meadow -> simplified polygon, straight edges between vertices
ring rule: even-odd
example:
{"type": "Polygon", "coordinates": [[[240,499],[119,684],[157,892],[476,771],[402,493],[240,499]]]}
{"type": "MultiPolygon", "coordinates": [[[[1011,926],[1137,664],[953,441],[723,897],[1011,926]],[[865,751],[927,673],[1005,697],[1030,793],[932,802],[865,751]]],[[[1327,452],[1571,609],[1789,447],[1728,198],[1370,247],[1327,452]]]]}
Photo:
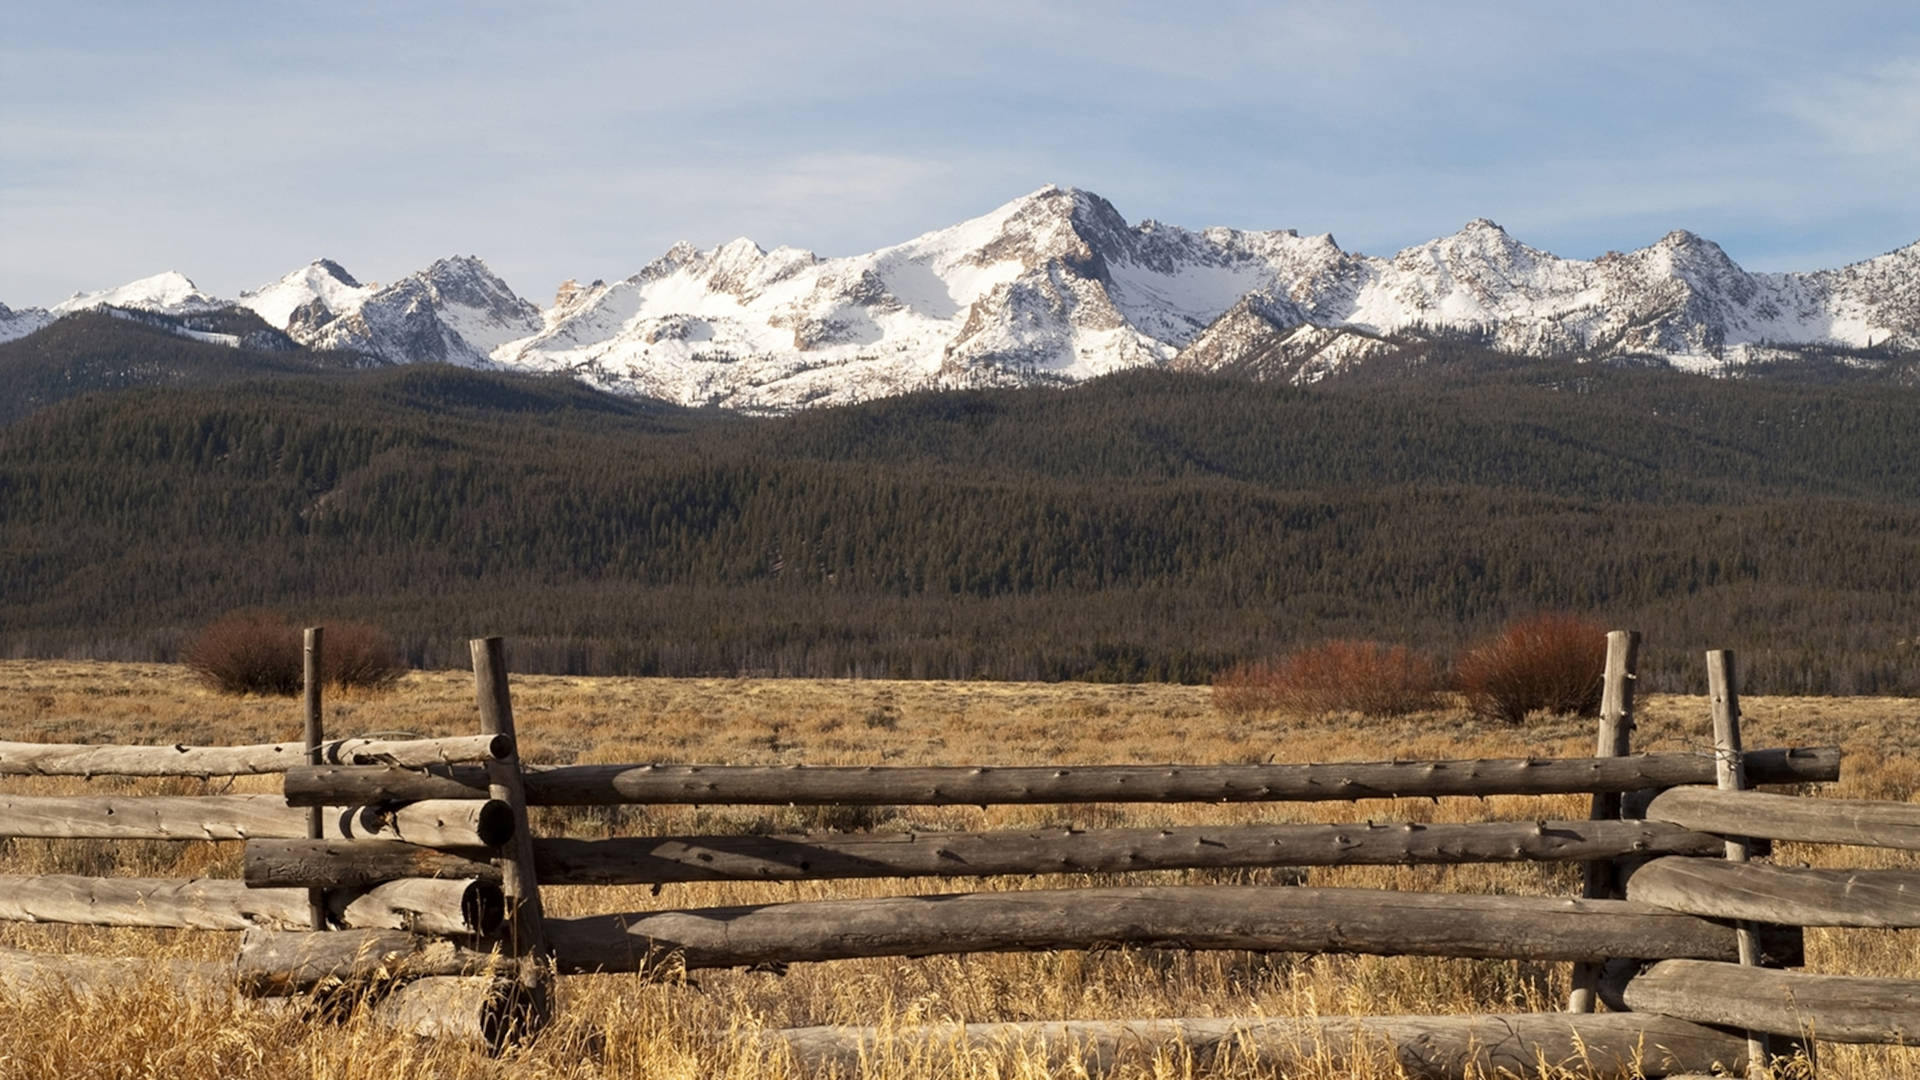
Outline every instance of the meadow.
{"type": "MultiPolygon", "coordinates": [[[[1559,1009],[1568,992],[1568,965],[1524,962],[1109,950],[791,965],[785,972],[701,972],[685,979],[600,976],[562,980],[560,1019],[539,1041],[498,1058],[458,1045],[393,1034],[356,1015],[340,1024],[182,1000],[159,978],[96,997],[30,993],[0,1006],[0,1078],[309,1076],[353,1080],[406,1077],[767,1079],[791,1074],[791,1063],[754,1038],[762,1028],[826,1024],[899,1026],[938,1021],[1491,1012],[1559,1009]]],[[[513,681],[523,757],[541,763],[634,761],[843,764],[1211,763],[1592,754],[1592,721],[1540,716],[1514,727],[1486,723],[1455,707],[1389,720],[1218,712],[1204,686],[522,676],[513,681]]],[[[1586,817],[1586,797],[1366,801],[1358,804],[884,808],[612,808],[536,811],[536,829],[580,835],[811,829],[990,828],[1366,820],[1459,821],[1586,817]]],[[[44,741],[222,744],[297,738],[301,722],[293,699],[217,696],[174,665],[0,661],[0,729],[8,738],[44,741]]],[[[1748,746],[1841,744],[1847,753],[1842,780],[1820,794],[1910,801],[1920,789],[1920,700],[1764,697],[1743,701],[1748,746]]],[[[548,889],[548,912],[565,914],[835,897],[1054,887],[1097,883],[1091,876],[548,889]]],[[[1097,884],[1283,883],[1572,896],[1580,889],[1578,865],[1522,864],[1466,867],[1374,867],[1104,875],[1097,884]]],[[[240,844],[13,840],[0,843],[3,872],[239,876],[240,844]]],[[[477,729],[470,675],[452,671],[411,673],[391,692],[334,694],[325,706],[328,734],[468,734],[477,729]]],[[[3,925],[0,945],[37,951],[226,961],[235,939],[216,933],[3,925]]],[[[1012,1080],[1083,1073],[1018,1051],[1001,1057],[892,1049],[874,1056],[861,1076],[1012,1080]]],[[[1810,970],[1920,978],[1920,952],[1895,932],[1808,930],[1810,970]]],[[[1705,697],[1657,694],[1640,702],[1636,750],[1702,751],[1710,742],[1705,697]]],[[[277,779],[130,781],[8,778],[7,793],[273,791],[277,779]]],[[[1823,1078],[1920,1077],[1920,1058],[1904,1049],[1821,1046],[1823,1078]]],[[[1820,866],[1911,866],[1903,853],[1779,844],[1775,861],[1820,866]]],[[[1176,1051],[1129,1064],[1123,1076],[1198,1076],[1193,1060],[1176,1051]]],[[[1391,1063],[1363,1059],[1292,1074],[1365,1080],[1400,1075],[1391,1063]]],[[[1263,1076],[1257,1062],[1237,1062],[1206,1076],[1263,1076]]]]}

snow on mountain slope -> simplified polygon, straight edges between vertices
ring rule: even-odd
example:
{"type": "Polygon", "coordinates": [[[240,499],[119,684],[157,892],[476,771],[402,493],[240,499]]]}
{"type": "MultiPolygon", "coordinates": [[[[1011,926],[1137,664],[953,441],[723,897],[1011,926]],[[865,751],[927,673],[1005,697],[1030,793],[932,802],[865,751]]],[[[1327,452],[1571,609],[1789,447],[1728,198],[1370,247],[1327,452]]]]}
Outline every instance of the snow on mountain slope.
{"type": "Polygon", "coordinates": [[[304,346],[366,353],[394,363],[436,361],[487,367],[487,354],[506,342],[534,334],[543,327],[540,309],[516,295],[477,258],[469,256],[438,260],[429,267],[385,287],[361,286],[335,264],[320,261],[250,295],[275,312],[295,301],[280,327],[304,346]]]}
{"type": "Polygon", "coordinates": [[[252,310],[273,328],[285,329],[292,323],[295,312],[317,302],[320,307],[309,320],[323,311],[333,316],[357,309],[363,300],[377,290],[377,286],[363,285],[337,263],[327,259],[319,259],[261,288],[242,293],[237,302],[239,306],[252,310]]]}
{"type": "Polygon", "coordinates": [[[493,350],[500,367],[575,373],[606,388],[686,402],[773,411],[925,388],[1070,382],[1126,367],[1155,364],[1308,381],[1397,352],[1406,339],[1451,337],[1518,354],[1585,358],[1644,356],[1687,370],[1725,372],[1776,354],[1781,346],[1920,345],[1920,245],[1843,270],[1803,275],[1746,273],[1710,241],[1677,231],[1642,250],[1569,260],[1518,242],[1491,220],[1474,220],[1457,233],[1381,258],[1343,251],[1330,236],[1217,228],[1193,231],[1149,221],[1132,226],[1105,200],[1089,192],[1047,187],[969,221],[869,254],[824,260],[790,248],[767,252],[743,239],[704,252],[681,244],[625,282],[566,287],[539,333],[493,350]]]}
{"type": "Polygon", "coordinates": [[[1272,283],[1282,271],[1306,277],[1327,261],[1327,244],[1286,233],[1192,232],[1148,222],[1134,228],[1096,194],[1048,187],[969,221],[869,254],[827,260],[788,247],[768,252],[743,239],[704,252],[682,244],[627,280],[567,292],[538,335],[497,348],[491,358],[503,367],[573,372],[611,389],[629,389],[686,403],[770,409],[855,400],[918,388],[1077,380],[1128,366],[1164,362],[1250,289],[1272,283]]]}
{"type": "Polygon", "coordinates": [[[0,343],[24,337],[52,323],[58,317],[43,308],[11,309],[0,303],[0,343]]]}
{"type": "MultiPolygon", "coordinates": [[[[564,282],[545,311],[516,295],[476,257],[450,258],[384,287],[360,283],[336,263],[321,259],[237,301],[304,346],[358,351],[393,363],[433,361],[575,375],[609,390],[687,403],[774,412],[932,388],[1067,383],[1132,366],[1151,365],[1305,382],[1400,355],[1422,340],[1450,338],[1516,354],[1587,359],[1633,357],[1692,371],[1724,374],[1836,348],[1920,349],[1920,243],[1841,269],[1802,274],[1749,274],[1709,240],[1678,230],[1643,248],[1578,261],[1528,247],[1487,219],[1385,258],[1344,251],[1327,235],[1130,223],[1101,196],[1050,185],[973,219],[870,253],[835,258],[738,239],[708,250],[680,243],[624,281],[564,282]]],[[[19,336],[66,312],[102,306],[180,315],[224,308],[175,272],[71,299],[48,312],[0,312],[0,336],[19,336]]],[[[1885,360],[1854,356],[1844,362],[1871,367],[1885,360]]]]}
{"type": "Polygon", "coordinates": [[[227,307],[226,303],[200,292],[191,280],[176,271],[167,271],[114,288],[90,293],[78,293],[50,309],[55,316],[103,307],[118,307],[174,315],[201,313],[227,307]]]}

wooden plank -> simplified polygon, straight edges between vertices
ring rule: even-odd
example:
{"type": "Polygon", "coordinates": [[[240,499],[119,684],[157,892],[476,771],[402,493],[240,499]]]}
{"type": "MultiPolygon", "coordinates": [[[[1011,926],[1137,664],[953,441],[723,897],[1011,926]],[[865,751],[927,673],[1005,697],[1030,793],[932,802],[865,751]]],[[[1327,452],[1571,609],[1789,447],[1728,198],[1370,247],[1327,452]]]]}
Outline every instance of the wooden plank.
{"type": "MultiPolygon", "coordinates": [[[[1720,839],[1656,822],[1567,822],[1313,825],[1011,830],[980,833],[905,832],[627,837],[601,839],[535,838],[533,854],[537,877],[545,885],[604,885],[733,880],[811,880],[886,877],[951,877],[1332,865],[1383,865],[1576,860],[1633,853],[1715,855],[1720,839]]],[[[397,877],[474,877],[487,868],[476,850],[459,855],[398,844],[256,840],[247,845],[245,877],[257,886],[355,885],[397,877]]]]}
{"type": "MultiPolygon", "coordinates": [[[[1375,798],[1619,792],[1713,782],[1714,764],[1709,757],[1687,754],[1653,754],[1591,759],[1498,759],[1422,762],[1328,764],[972,767],[760,766],[624,764],[527,767],[525,783],[529,805],[702,804],[783,805],[976,805],[1105,802],[1182,802],[1335,801],[1375,798]]],[[[488,783],[484,769],[456,767],[431,771],[330,765],[289,769],[285,791],[290,805],[362,805],[439,798],[484,798],[488,783]]],[[[1838,779],[1841,756],[1838,747],[1755,750],[1747,761],[1755,783],[1799,783],[1838,779]]]]}
{"type": "Polygon", "coordinates": [[[1648,805],[1648,818],[1724,836],[1762,837],[1778,841],[1844,844],[1920,851],[1920,804],[1804,797],[1753,792],[1725,792],[1705,788],[1685,787],[1663,792],[1648,805]]]}
{"type": "Polygon", "coordinates": [[[1629,880],[1627,897],[1636,901],[1708,917],[1802,926],[1898,929],[1920,928],[1920,870],[1862,870],[1794,868],[1751,863],[1740,865],[1717,859],[1667,857],[1653,860],[1637,870],[1629,880]]]}
{"type": "MultiPolygon", "coordinates": [[[[529,1034],[541,1028],[551,1016],[552,1004],[545,916],[537,879],[522,771],[516,753],[486,765],[491,800],[509,807],[514,825],[511,837],[497,848],[494,861],[500,872],[506,902],[505,941],[516,962],[514,999],[529,1034]]],[[[516,734],[502,638],[492,637],[470,640],[477,699],[483,733],[514,738],[516,734]]]]}
{"type": "MultiPolygon", "coordinates": [[[[561,973],[648,971],[673,956],[687,969],[737,967],[801,961],[1130,946],[1190,949],[1578,960],[1617,957],[1734,959],[1737,952],[1733,929],[1719,923],[1627,901],[1260,886],[1170,886],[972,893],[640,912],[546,920],[546,939],[561,973]]],[[[488,957],[382,931],[343,931],[320,935],[249,934],[238,963],[255,992],[288,993],[331,977],[363,977],[390,964],[420,975],[474,974],[488,966],[488,957]]]]}
{"type": "MultiPolygon", "coordinates": [[[[0,877],[0,921],[237,931],[258,927],[281,929],[311,928],[307,895],[304,889],[250,889],[240,880],[218,879],[99,878],[70,875],[0,877]]],[[[407,879],[384,883],[363,891],[341,891],[331,895],[331,919],[346,927],[403,929],[422,933],[487,934],[498,930],[503,909],[499,886],[476,881],[407,879]]]]}
{"type": "Polygon", "coordinates": [[[1256,1055],[1262,1076],[1311,1069],[1314,1074],[1373,1075],[1383,1057],[1399,1067],[1395,1074],[1425,1080],[1464,1080],[1471,1077],[1558,1075],[1633,1080],[1743,1065],[1744,1042],[1723,1032],[1666,1017],[1634,1014],[1568,1015],[1522,1014],[1465,1016],[1385,1016],[1064,1021],[923,1026],[890,1029],[817,1027],[771,1030],[760,1037],[772,1050],[785,1052],[804,1074],[859,1075],[864,1064],[893,1057],[919,1062],[946,1060],[960,1053],[1044,1061],[1052,1068],[1102,1075],[1131,1065],[1146,1076],[1156,1052],[1193,1053],[1197,1069],[1210,1071],[1256,1055]]]}
{"type": "MultiPolygon", "coordinates": [[[[242,840],[250,838],[306,838],[309,816],[304,809],[289,807],[279,795],[261,794],[197,796],[0,796],[0,837],[199,840],[242,840]]],[[[512,814],[505,802],[430,799],[388,810],[370,806],[328,811],[324,826],[330,838],[396,839],[429,846],[479,846],[511,838],[512,814]]]]}
{"type": "MultiPolygon", "coordinates": [[[[1640,636],[1636,631],[1610,631],[1607,636],[1607,653],[1603,676],[1603,693],[1597,732],[1596,757],[1623,757],[1631,752],[1633,692],[1640,636]]],[[[1612,898],[1620,894],[1616,865],[1611,859],[1590,861],[1583,866],[1582,897],[1590,899],[1612,898]]],[[[1595,1006],[1599,967],[1582,963],[1574,968],[1568,1011],[1576,1013],[1592,1012],[1595,1006]]],[[[1597,822],[1621,818],[1621,798],[1618,792],[1597,792],[1592,797],[1589,817],[1597,822]]]]}
{"type": "Polygon", "coordinates": [[[1667,960],[1628,982],[1623,995],[1629,1008],[1700,1022],[1831,1042],[1905,1044],[1920,1041],[1920,981],[1802,973],[1690,960],[1667,960]]]}
{"type": "MultiPolygon", "coordinates": [[[[305,740],[278,743],[222,747],[68,744],[0,741],[0,775],[59,776],[155,776],[204,778],[218,776],[278,774],[309,764],[305,740]]],[[[320,764],[387,765],[414,767],[482,762],[512,753],[512,741],[499,736],[476,735],[442,738],[408,739],[350,738],[321,742],[320,764]]]]}

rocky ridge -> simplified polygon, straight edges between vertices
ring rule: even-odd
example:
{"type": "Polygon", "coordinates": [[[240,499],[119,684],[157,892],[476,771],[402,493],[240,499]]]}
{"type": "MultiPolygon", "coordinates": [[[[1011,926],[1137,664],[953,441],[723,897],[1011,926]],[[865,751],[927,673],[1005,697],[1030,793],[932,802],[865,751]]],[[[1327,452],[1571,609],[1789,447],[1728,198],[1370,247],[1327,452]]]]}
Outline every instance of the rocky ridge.
{"type": "MultiPolygon", "coordinates": [[[[573,375],[605,389],[686,403],[773,412],[933,388],[1066,383],[1141,364],[1306,383],[1362,366],[1426,340],[1460,340],[1504,352],[1587,361],[1630,358],[1708,374],[1751,374],[1816,351],[1828,362],[1870,367],[1887,361],[1855,352],[1920,348],[1920,243],[1846,268],[1802,274],[1749,274],[1709,240],[1679,230],[1642,249],[1576,261],[1526,246],[1486,219],[1386,258],[1345,251],[1328,235],[1129,223],[1106,199],[1082,190],[1046,187],[974,219],[868,254],[835,258],[738,239],[707,250],[681,243],[623,281],[564,282],[545,310],[517,296],[476,257],[449,258],[387,286],[361,284],[337,263],[321,259],[236,301],[302,345],[363,353],[391,363],[429,361],[573,375]]],[[[0,309],[0,340],[28,333],[66,312],[107,306],[183,315],[223,306],[171,272],[100,293],[79,295],[49,311],[0,309]]]]}

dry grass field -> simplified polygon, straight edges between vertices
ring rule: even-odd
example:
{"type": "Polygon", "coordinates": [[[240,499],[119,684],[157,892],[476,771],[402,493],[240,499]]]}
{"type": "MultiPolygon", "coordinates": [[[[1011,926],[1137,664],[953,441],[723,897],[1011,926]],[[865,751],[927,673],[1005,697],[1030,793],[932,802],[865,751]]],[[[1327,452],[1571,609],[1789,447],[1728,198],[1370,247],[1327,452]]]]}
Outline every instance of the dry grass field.
{"type": "MultiPolygon", "coordinates": [[[[760,1027],[1083,1018],[1515,1011],[1558,1008],[1568,992],[1567,965],[1485,961],[1108,951],[795,965],[787,973],[705,972],[683,982],[607,976],[564,980],[560,1022],[536,1044],[496,1059],[462,1047],[397,1036],[360,1019],[337,1024],[182,1002],[158,979],[128,991],[81,999],[48,993],[0,1002],[0,1078],[117,1077],[505,1078],[773,1078],[790,1074],[789,1063],[756,1047],[760,1027]]],[[[1379,722],[1351,717],[1227,716],[1215,710],[1205,687],[583,678],[526,676],[513,683],[522,750],[528,761],[959,764],[1317,761],[1591,754],[1590,722],[1547,718],[1516,728],[1490,726],[1453,710],[1379,722]]],[[[1335,820],[1482,820],[1586,816],[1585,796],[1287,805],[936,808],[891,810],[646,808],[539,812],[538,827],[577,835],[808,828],[992,827],[1335,820]]],[[[298,704],[284,699],[219,697],[173,666],[0,661],[0,732],[7,738],[66,742],[245,743],[298,737],[298,704]]],[[[1837,743],[1847,748],[1844,776],[1827,794],[1910,801],[1920,789],[1920,701],[1810,698],[1745,701],[1748,746],[1837,743]]],[[[546,905],[555,914],[901,893],[1060,887],[1092,878],[681,885],[549,890],[546,905]]],[[[1107,876],[1100,883],[1269,882],[1569,895],[1579,890],[1578,866],[1524,864],[1459,868],[1361,868],[1107,876]]],[[[241,845],[0,840],[4,872],[238,876],[241,845]]],[[[327,705],[328,734],[470,734],[476,726],[470,677],[460,672],[413,673],[388,694],[335,696],[327,705]]],[[[216,959],[230,959],[235,940],[222,934],[4,925],[0,944],[33,950],[216,959]]],[[[1916,938],[1862,931],[1808,931],[1812,969],[1920,977],[1916,938]]],[[[997,1080],[1082,1073],[1029,1058],[941,1055],[880,1054],[862,1075],[997,1080]]],[[[1701,750],[1709,740],[1705,698],[1667,697],[1642,702],[1638,749],[1701,750]]],[[[273,791],[273,778],[232,781],[7,780],[9,793],[273,791]]],[[[1920,1077],[1920,1059],[1906,1051],[1822,1046],[1825,1078],[1920,1077]]],[[[1778,860],[1823,865],[1899,865],[1910,861],[1895,853],[1780,845],[1778,860]]],[[[1132,1076],[1196,1076],[1192,1062],[1174,1052],[1130,1067],[1132,1076]]],[[[1295,1073],[1303,1077],[1391,1078],[1394,1066],[1362,1062],[1295,1073]]],[[[1261,1075],[1252,1064],[1212,1075],[1261,1075]]]]}

